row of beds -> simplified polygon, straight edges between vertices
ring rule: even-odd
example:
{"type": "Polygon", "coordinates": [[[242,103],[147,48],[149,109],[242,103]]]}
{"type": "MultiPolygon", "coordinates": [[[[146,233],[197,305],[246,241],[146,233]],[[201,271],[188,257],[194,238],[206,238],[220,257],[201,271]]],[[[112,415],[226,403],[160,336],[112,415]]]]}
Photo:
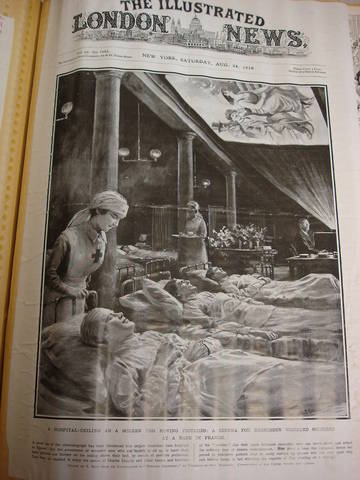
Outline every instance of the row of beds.
{"type": "MultiPolygon", "coordinates": [[[[230,343],[226,343],[225,350],[212,356],[210,363],[197,368],[202,372],[203,378],[213,375],[217,386],[220,377],[226,378],[228,361],[227,356],[237,359],[236,355],[250,355],[242,358],[238,362],[245,362],[237,371],[236,377],[241,370],[243,377],[246,369],[246,362],[256,370],[260,377],[256,380],[252,379],[256,399],[261,404],[260,397],[267,398],[267,391],[273,388],[285,391],[288,398],[278,401],[286,406],[285,410],[291,412],[290,406],[296,405],[295,411],[299,411],[301,416],[329,414],[343,416],[345,409],[344,388],[344,373],[343,369],[344,355],[341,335],[336,338],[326,338],[326,333],[323,339],[312,338],[312,334],[300,331],[295,335],[285,335],[273,340],[267,340],[249,335],[235,334],[230,336],[230,343]],[[266,371],[262,362],[273,362],[281,362],[269,376],[269,386],[261,372],[266,371]],[[321,407],[323,403],[327,405],[321,413],[321,407]],[[295,391],[294,385],[300,389],[301,393],[295,391]],[[259,362],[259,369],[255,368],[256,362],[259,362]],[[308,412],[306,405],[310,405],[308,412]]],[[[121,280],[119,285],[120,297],[132,294],[142,289],[142,282],[144,278],[149,278],[155,281],[168,280],[173,277],[191,279],[191,271],[205,270],[212,266],[211,262],[202,263],[183,267],[174,272],[168,259],[156,260],[150,259],[144,262],[144,275],[137,275],[135,268],[130,266],[118,273],[121,280]]],[[[180,336],[189,340],[200,340],[209,336],[217,339],[222,326],[210,331],[201,331],[201,328],[188,325],[183,327],[183,331],[177,332],[180,336]]],[[[206,383],[210,382],[209,378],[206,383]]]]}
{"type": "MultiPolygon", "coordinates": [[[[248,337],[238,336],[237,342],[233,342],[233,345],[244,350],[262,355],[266,355],[295,360],[343,361],[343,353],[342,338],[318,340],[312,338],[311,333],[301,332],[301,334],[295,337],[291,336],[280,338],[274,341],[248,337]]],[[[142,289],[142,283],[144,278],[148,278],[154,281],[169,280],[172,278],[184,278],[189,279],[192,283],[191,274],[192,271],[206,270],[212,266],[211,262],[201,263],[178,268],[175,272],[170,259],[156,259],[150,258],[143,261],[143,272],[139,272],[136,265],[130,265],[118,268],[118,288],[117,290],[119,298],[132,294],[142,289]]],[[[202,333],[194,329],[194,339],[201,337],[202,333]]],[[[122,309],[119,301],[119,306],[120,310],[122,309]]],[[[144,329],[140,327],[139,331],[144,329]]]]}
{"type": "MultiPolygon", "coordinates": [[[[200,415],[211,416],[269,417],[316,416],[344,416],[346,412],[344,373],[341,346],[331,347],[329,342],[317,342],[310,338],[298,338],[286,337],[270,340],[234,334],[231,341],[225,348],[184,368],[180,372],[191,392],[199,390],[197,400],[200,415]],[[228,391],[226,397],[219,393],[228,391]],[[232,396],[236,400],[233,407],[232,396]]],[[[157,259],[143,259],[141,265],[129,265],[118,267],[117,292],[120,298],[134,294],[142,289],[143,278],[158,281],[184,277],[193,270],[207,269],[211,264],[207,262],[176,269],[171,261],[165,258],[157,259]]],[[[191,338],[180,331],[178,335],[187,340],[198,340],[212,335],[216,338],[217,331],[201,331],[191,325],[187,325],[183,328],[194,328],[195,336],[191,338]]]]}

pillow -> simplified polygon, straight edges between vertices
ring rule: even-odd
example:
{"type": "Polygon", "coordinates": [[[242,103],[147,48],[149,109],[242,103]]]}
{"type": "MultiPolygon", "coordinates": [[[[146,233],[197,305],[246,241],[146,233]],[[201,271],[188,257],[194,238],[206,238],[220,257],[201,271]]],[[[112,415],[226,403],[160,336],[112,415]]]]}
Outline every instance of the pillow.
{"type": "Polygon", "coordinates": [[[42,333],[40,381],[52,392],[75,399],[85,399],[84,408],[91,408],[95,411],[100,411],[104,405],[107,395],[107,391],[105,379],[105,372],[107,352],[105,346],[93,347],[83,344],[80,339],[80,326],[83,314],[68,322],[59,322],[44,329],[42,333]],[[93,406],[97,405],[98,410],[93,406]]]}
{"type": "Polygon", "coordinates": [[[140,290],[133,293],[124,296],[119,298],[119,302],[121,306],[125,307],[131,310],[139,309],[143,309],[150,305],[142,290],[140,290]]]}
{"type": "Polygon", "coordinates": [[[129,294],[119,298],[119,302],[127,318],[135,323],[138,329],[140,328],[141,330],[145,327],[148,322],[157,321],[161,320],[162,315],[160,309],[152,306],[145,296],[142,290],[129,294]]]}
{"type": "Polygon", "coordinates": [[[206,277],[207,270],[203,269],[200,269],[196,270],[188,270],[184,272],[184,277],[190,279],[191,277],[204,278],[206,277]]]}
{"type": "Polygon", "coordinates": [[[170,279],[165,279],[161,280],[158,280],[157,283],[160,287],[164,289],[164,288],[169,280],[170,279]]]}
{"type": "Polygon", "coordinates": [[[137,332],[144,332],[150,330],[166,333],[175,331],[174,326],[175,322],[170,319],[164,314],[164,310],[159,306],[152,305],[146,297],[143,291],[138,291],[136,292],[119,298],[119,302],[126,317],[135,323],[137,332]]]}
{"type": "Polygon", "coordinates": [[[181,303],[174,297],[155,282],[149,279],[145,278],[143,281],[143,291],[146,298],[150,303],[153,306],[161,309],[166,318],[174,322],[179,323],[182,321],[183,313],[183,309],[181,303]]]}
{"type": "Polygon", "coordinates": [[[57,359],[62,357],[67,350],[68,352],[68,345],[74,343],[80,342],[80,325],[85,315],[81,314],[73,317],[70,321],[55,323],[43,329],[41,339],[42,345],[42,349],[46,349],[48,357],[50,357],[54,365],[60,368],[57,363],[57,359]]]}

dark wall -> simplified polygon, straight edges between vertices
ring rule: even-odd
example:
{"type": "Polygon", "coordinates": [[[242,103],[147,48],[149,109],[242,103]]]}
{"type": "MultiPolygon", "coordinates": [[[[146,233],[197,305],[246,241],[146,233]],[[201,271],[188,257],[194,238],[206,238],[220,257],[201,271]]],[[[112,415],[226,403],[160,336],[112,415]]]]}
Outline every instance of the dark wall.
{"type": "Polygon", "coordinates": [[[118,239],[120,244],[128,244],[137,241],[140,233],[150,233],[152,226],[152,212],[146,205],[158,205],[169,204],[176,205],[177,201],[177,140],[173,131],[147,108],[144,104],[140,103],[140,117],[138,117],[138,99],[124,88],[121,93],[120,135],[119,146],[130,148],[129,158],[137,158],[138,118],[140,118],[141,157],[150,158],[149,154],[151,149],[160,149],[162,154],[157,162],[119,162],[119,190],[128,199],[130,207],[127,218],[121,222],[121,227],[118,231],[118,239]]]}
{"type": "MultiPolygon", "coordinates": [[[[143,205],[150,204],[161,205],[165,203],[176,204],[177,198],[177,140],[173,131],[144,105],[140,103],[140,123],[141,157],[150,158],[149,153],[151,149],[161,149],[162,155],[157,162],[119,162],[119,190],[129,199],[130,203],[143,205]]],[[[131,153],[129,157],[136,158],[137,152],[138,118],[138,101],[127,89],[122,89],[121,98],[120,145],[129,148],[131,153]]]]}
{"type": "MultiPolygon", "coordinates": [[[[91,161],[94,111],[95,79],[93,72],[82,71],[59,77],[56,111],[56,118],[62,118],[61,108],[64,103],[71,101],[74,107],[67,120],[57,121],[55,125],[50,197],[48,239],[48,247],[51,247],[57,237],[66,226],[74,213],[87,206],[91,197],[91,161]]],[[[128,216],[122,223],[118,231],[119,244],[132,243],[137,240],[140,233],[150,233],[152,226],[152,211],[148,206],[155,205],[177,205],[177,144],[176,133],[143,104],[140,104],[140,122],[141,156],[148,157],[151,149],[156,148],[162,150],[162,155],[157,163],[143,162],[124,162],[119,159],[119,191],[126,196],[130,205],[128,216]]],[[[272,212],[283,211],[301,215],[305,213],[297,204],[275,188],[257,172],[253,169],[245,170],[245,178],[237,184],[237,206],[248,214],[253,211],[272,212]],[[251,193],[248,183],[250,181],[257,185],[259,193],[251,193]]],[[[196,155],[196,174],[199,184],[203,178],[210,178],[211,186],[207,189],[195,189],[194,196],[204,212],[209,205],[226,206],[226,185],[224,172],[210,164],[196,138],[194,144],[196,155]]],[[[120,105],[119,146],[130,148],[130,157],[135,158],[137,154],[138,122],[138,99],[122,85],[120,105]]],[[[288,225],[286,221],[278,222],[277,237],[289,236],[291,222],[296,225],[293,215],[288,225]]],[[[257,153],[254,146],[246,146],[241,156],[246,158],[257,153]]]]}
{"type": "Polygon", "coordinates": [[[60,232],[65,228],[67,223],[75,212],[86,206],[89,200],[89,184],[91,153],[91,144],[93,125],[94,95],[95,81],[94,75],[89,72],[81,72],[59,77],[58,90],[58,97],[56,109],[56,117],[62,119],[61,108],[64,103],[71,101],[74,107],[67,120],[57,121],[55,125],[52,170],[51,174],[48,240],[48,245],[51,246],[60,232]]]}
{"type": "MultiPolygon", "coordinates": [[[[194,189],[194,198],[200,205],[202,209],[206,209],[208,205],[225,206],[226,204],[226,187],[225,178],[222,172],[221,172],[212,165],[208,163],[207,159],[203,156],[196,152],[196,170],[194,173],[196,176],[197,183],[200,187],[194,189]],[[211,184],[208,188],[204,189],[201,185],[201,180],[205,179],[205,178],[210,180],[211,184]]],[[[195,151],[196,149],[196,141],[195,143],[195,151]]]]}
{"type": "MultiPolygon", "coordinates": [[[[60,77],[58,87],[57,118],[61,117],[61,108],[64,102],[73,101],[74,107],[67,120],[56,122],[54,134],[53,163],[51,174],[51,181],[48,238],[48,247],[51,247],[58,235],[63,230],[74,213],[88,205],[91,197],[90,191],[91,159],[94,111],[95,79],[93,72],[79,72],[60,77]]],[[[148,162],[130,163],[119,161],[119,191],[126,196],[130,205],[128,217],[122,224],[119,230],[119,243],[131,243],[138,230],[142,231],[141,227],[134,229],[136,223],[149,221],[149,215],[142,215],[140,221],[133,205],[148,205],[177,204],[177,142],[175,134],[145,106],[141,104],[140,123],[141,155],[148,157],[150,149],[157,148],[162,151],[162,155],[157,163],[148,162]]],[[[136,150],[138,130],[137,100],[125,87],[121,87],[119,139],[119,147],[125,146],[130,149],[132,159],[137,156],[136,150]]]]}

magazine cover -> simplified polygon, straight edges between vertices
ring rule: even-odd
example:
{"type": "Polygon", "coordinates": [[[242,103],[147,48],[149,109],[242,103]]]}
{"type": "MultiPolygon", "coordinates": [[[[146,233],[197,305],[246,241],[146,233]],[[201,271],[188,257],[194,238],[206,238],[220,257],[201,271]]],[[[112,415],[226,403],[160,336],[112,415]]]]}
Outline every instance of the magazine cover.
{"type": "Polygon", "coordinates": [[[136,2],[65,1],[50,5],[29,162],[28,186],[23,196],[24,225],[15,311],[7,426],[10,473],[25,478],[61,478],[63,471],[71,478],[93,478],[100,474],[113,478],[121,474],[150,479],[171,474],[177,479],[205,473],[211,478],[253,477],[258,466],[269,467],[270,478],[328,475],[330,479],[345,471],[355,479],[359,406],[356,373],[358,331],[356,286],[358,174],[356,159],[359,141],[347,11],[344,6],[297,2],[245,3],[241,7],[231,0],[222,5],[165,0],[136,2]],[[22,403],[22,415],[13,415],[22,403]]]}
{"type": "Polygon", "coordinates": [[[58,77],[46,226],[39,353],[36,415],[71,417],[286,417],[348,417],[340,259],[332,166],[332,150],[326,86],[257,83],[208,77],[114,70],[80,70],[58,77]],[[119,144],[111,158],[105,146],[119,144]],[[170,97],[173,108],[163,115],[170,97]],[[217,158],[215,148],[221,148],[224,158],[217,158]],[[252,178],[248,185],[241,179],[252,178]]]}

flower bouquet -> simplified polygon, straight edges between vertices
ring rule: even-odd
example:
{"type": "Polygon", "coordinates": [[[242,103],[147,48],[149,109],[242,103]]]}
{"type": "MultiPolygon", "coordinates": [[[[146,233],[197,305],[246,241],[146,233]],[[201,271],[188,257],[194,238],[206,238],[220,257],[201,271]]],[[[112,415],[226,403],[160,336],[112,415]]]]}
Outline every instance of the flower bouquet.
{"type": "Polygon", "coordinates": [[[244,224],[236,224],[231,228],[224,226],[218,231],[213,230],[213,236],[209,237],[209,246],[216,248],[240,248],[244,247],[253,248],[254,246],[259,247],[264,240],[266,229],[266,227],[260,227],[254,224],[242,225],[244,224]]]}
{"type": "Polygon", "coordinates": [[[210,247],[213,247],[217,249],[226,248],[230,248],[234,246],[236,242],[235,237],[233,233],[228,227],[224,226],[218,231],[214,230],[213,231],[213,236],[209,236],[209,243],[210,247]]]}

